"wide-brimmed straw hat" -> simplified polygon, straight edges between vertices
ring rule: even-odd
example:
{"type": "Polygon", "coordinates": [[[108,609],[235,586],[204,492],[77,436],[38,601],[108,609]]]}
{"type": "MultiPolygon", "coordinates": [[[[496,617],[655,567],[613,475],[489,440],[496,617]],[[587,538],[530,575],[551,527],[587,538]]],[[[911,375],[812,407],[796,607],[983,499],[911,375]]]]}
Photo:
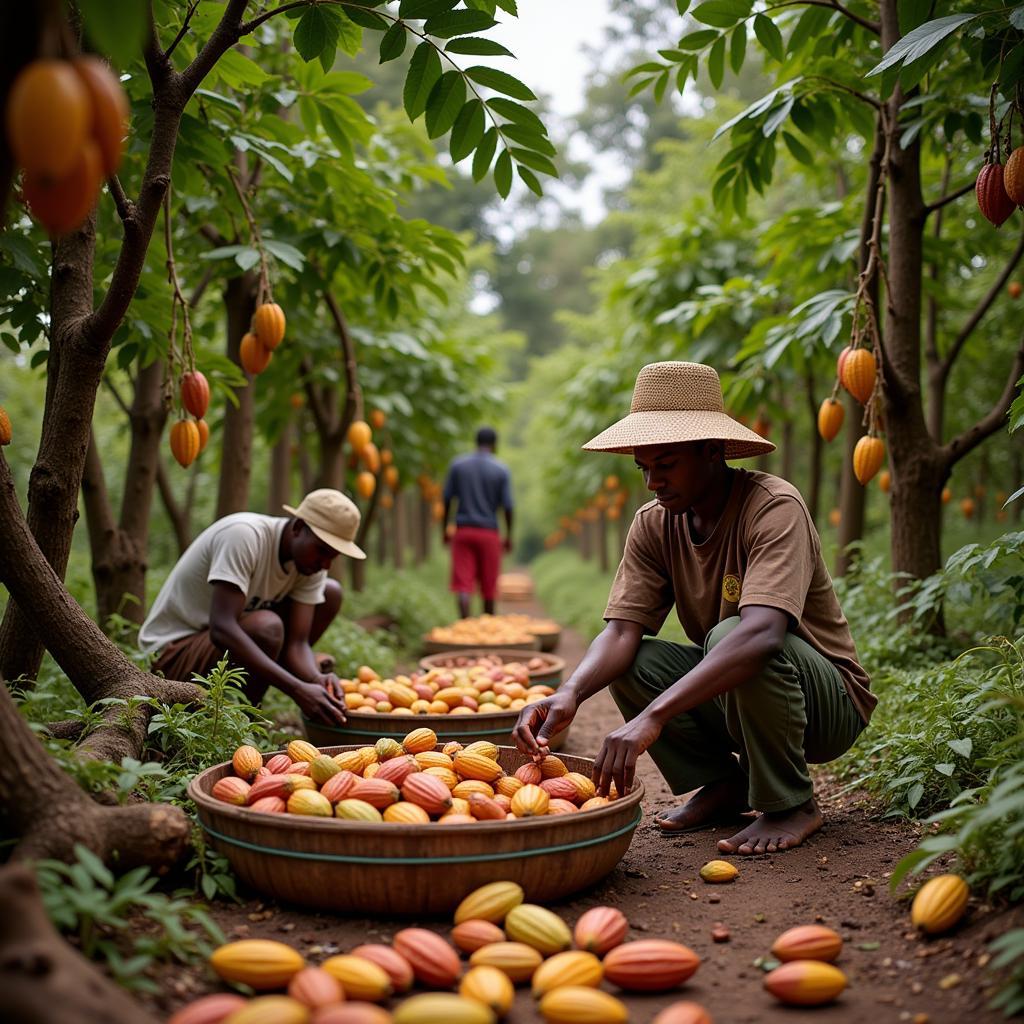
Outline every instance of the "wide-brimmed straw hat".
{"type": "Polygon", "coordinates": [[[328,488],[313,490],[303,498],[297,508],[286,504],[282,506],[285,511],[303,521],[317,537],[339,552],[355,559],[366,559],[366,554],[354,542],[360,524],[360,511],[353,501],[339,491],[328,488]]]}
{"type": "Polygon", "coordinates": [[[725,459],[749,458],[772,452],[775,446],[725,413],[720,379],[714,368],[703,364],[678,361],[665,361],[646,365],[640,371],[635,384],[630,413],[582,446],[586,450],[631,454],[636,447],[722,439],[725,459]]]}

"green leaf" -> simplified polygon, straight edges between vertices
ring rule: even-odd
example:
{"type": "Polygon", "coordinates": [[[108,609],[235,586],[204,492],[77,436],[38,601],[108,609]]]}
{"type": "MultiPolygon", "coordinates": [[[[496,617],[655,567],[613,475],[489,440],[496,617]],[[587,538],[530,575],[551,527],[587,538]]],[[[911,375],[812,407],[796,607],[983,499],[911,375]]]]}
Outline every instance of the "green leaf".
{"type": "Polygon", "coordinates": [[[288,266],[297,271],[301,271],[305,264],[305,258],[301,251],[294,246],[279,240],[271,238],[263,238],[263,244],[266,251],[288,266]]]}
{"type": "Polygon", "coordinates": [[[505,123],[501,125],[501,134],[532,150],[551,156],[556,156],[556,148],[547,138],[529,129],[513,123],[505,123]]]}
{"type": "Polygon", "coordinates": [[[753,23],[755,35],[762,46],[772,57],[781,63],[785,58],[785,52],[781,32],[771,19],[762,14],[756,14],[753,23]]]}
{"type": "Polygon", "coordinates": [[[543,189],[537,177],[528,168],[521,166],[517,166],[517,173],[531,191],[535,193],[538,197],[543,197],[543,189]]]}
{"type": "Polygon", "coordinates": [[[424,25],[424,31],[429,35],[446,38],[487,30],[496,24],[495,20],[485,12],[474,10],[454,10],[447,13],[443,13],[429,18],[424,25]]]}
{"type": "Polygon", "coordinates": [[[726,38],[723,33],[716,41],[711,48],[708,58],[708,73],[711,83],[716,90],[721,87],[724,76],[724,67],[726,38]]]}
{"type": "Polygon", "coordinates": [[[349,6],[345,11],[351,22],[358,26],[376,31],[386,31],[390,26],[389,21],[375,12],[357,6],[349,6]]]}
{"type": "Polygon", "coordinates": [[[553,162],[543,155],[530,150],[519,148],[512,148],[510,152],[518,162],[547,175],[554,177],[558,177],[558,172],[553,162]]]}
{"type": "Polygon", "coordinates": [[[293,43],[300,56],[307,63],[320,57],[324,52],[332,47],[336,48],[340,29],[340,19],[337,14],[326,7],[314,6],[306,10],[296,25],[293,36],[293,43]]]}
{"type": "Polygon", "coordinates": [[[401,56],[405,49],[407,41],[407,32],[403,23],[395,22],[383,36],[380,43],[379,60],[381,64],[388,62],[401,56]]]}
{"type": "Polygon", "coordinates": [[[653,95],[656,103],[660,103],[667,88],[669,80],[669,69],[667,68],[656,78],[654,86],[653,95]]]}
{"type": "Polygon", "coordinates": [[[414,121],[423,113],[432,90],[442,73],[440,59],[434,46],[428,41],[423,41],[415,50],[409,65],[403,92],[403,103],[410,120],[414,121]]]}
{"type": "Polygon", "coordinates": [[[418,20],[424,19],[450,11],[457,5],[458,0],[402,0],[399,6],[399,17],[418,20]]]}
{"type": "Polygon", "coordinates": [[[738,24],[734,30],[730,38],[730,65],[734,73],[738,74],[741,71],[745,58],[747,39],[747,30],[745,24],[738,24]]]}
{"type": "Polygon", "coordinates": [[[506,198],[510,192],[512,179],[512,162],[511,157],[507,149],[503,149],[495,162],[493,174],[496,187],[499,194],[502,198],[506,198]]]}
{"type": "Polygon", "coordinates": [[[536,96],[526,85],[510,74],[493,68],[478,65],[465,69],[466,76],[476,83],[495,90],[513,98],[527,101],[536,100],[536,96]]]}
{"type": "Polygon", "coordinates": [[[685,15],[689,8],[691,0],[676,0],[677,13],[681,16],[685,15]]]}
{"type": "Polygon", "coordinates": [[[437,81],[428,98],[426,108],[426,128],[430,138],[436,138],[448,131],[452,126],[465,101],[465,84],[462,76],[458,71],[452,70],[443,74],[437,81]]]}
{"type": "Polygon", "coordinates": [[[491,110],[516,123],[545,135],[547,134],[547,129],[536,113],[528,108],[514,101],[501,97],[491,97],[485,103],[491,110]]]}
{"type": "MultiPolygon", "coordinates": [[[[348,56],[354,57],[362,50],[362,30],[345,14],[337,13],[339,37],[338,44],[348,56]]],[[[326,49],[320,59],[325,72],[330,72],[333,62],[333,53],[329,60],[326,49]]]]}
{"type": "Polygon", "coordinates": [[[0,341],[16,355],[20,355],[20,343],[18,339],[15,335],[8,332],[0,333],[0,341]]]}
{"type": "Polygon", "coordinates": [[[740,20],[748,16],[752,5],[744,0],[710,0],[700,4],[692,10],[692,16],[699,22],[721,28],[730,28],[740,20]]]}
{"type": "Polygon", "coordinates": [[[814,159],[810,152],[797,138],[787,131],[783,131],[782,135],[784,143],[791,154],[798,162],[810,166],[814,166],[814,159]]]}
{"type": "Polygon", "coordinates": [[[909,64],[926,54],[959,28],[978,17],[978,14],[954,14],[927,22],[908,33],[892,46],[881,62],[868,72],[866,77],[874,76],[900,63],[909,64]]]}
{"type": "Polygon", "coordinates": [[[122,0],[117,6],[116,15],[112,14],[109,0],[78,0],[77,7],[82,16],[86,36],[96,49],[111,58],[115,65],[124,68],[141,55],[148,33],[148,0],[122,0]]]}
{"type": "Polygon", "coordinates": [[[470,154],[477,146],[484,135],[485,127],[485,116],[483,103],[477,99],[473,99],[464,104],[453,124],[449,145],[452,161],[457,163],[470,154]]]}
{"type": "Polygon", "coordinates": [[[933,0],[898,0],[898,17],[900,33],[904,35],[917,28],[927,20],[933,5],[933,0]]]}
{"type": "Polygon", "coordinates": [[[704,29],[689,34],[681,38],[677,44],[677,48],[682,50],[693,51],[700,50],[711,43],[718,38],[719,33],[712,29],[704,29]]]}
{"type": "Polygon", "coordinates": [[[962,757],[967,758],[971,755],[973,748],[973,740],[969,737],[965,737],[960,739],[947,740],[947,746],[962,757]]]}
{"type": "Polygon", "coordinates": [[[485,55],[514,57],[513,53],[501,44],[493,40],[481,37],[469,36],[452,39],[445,46],[445,52],[473,55],[485,55]]]}
{"type": "Polygon", "coordinates": [[[484,134],[474,156],[472,167],[472,176],[475,182],[481,181],[489,169],[497,145],[497,128],[491,127],[484,134]]]}

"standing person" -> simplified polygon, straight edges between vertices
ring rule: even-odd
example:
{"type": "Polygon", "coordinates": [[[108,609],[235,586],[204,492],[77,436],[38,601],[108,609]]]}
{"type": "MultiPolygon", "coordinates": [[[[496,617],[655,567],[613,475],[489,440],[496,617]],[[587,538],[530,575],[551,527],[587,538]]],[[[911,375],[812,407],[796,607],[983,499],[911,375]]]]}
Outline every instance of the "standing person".
{"type": "Polygon", "coordinates": [[[243,512],[224,517],[207,528],[188,547],[164,583],[139,633],[139,644],[146,653],[159,652],[151,670],[171,678],[188,679],[195,673],[207,675],[226,651],[232,664],[247,671],[246,696],[258,705],[269,686],[275,686],[294,700],[307,718],[329,724],[344,724],[344,699],[338,678],[311,648],[338,614],[343,599],[340,583],[327,577],[327,571],[338,554],[362,560],[366,555],[354,542],[360,519],[359,509],[348,497],[332,489],[318,489],[305,496],[297,508],[283,505],[287,518],[243,512]]]}
{"type": "Polygon", "coordinates": [[[606,625],[568,681],[553,696],[522,709],[515,731],[517,745],[535,757],[547,751],[550,739],[571,722],[581,702],[608,685],[626,723],[606,736],[593,768],[599,791],[629,791],[639,756],[648,750],[675,795],[696,792],[680,807],[657,816],[665,833],[684,832],[735,820],[752,809],[761,813],[717,847],[724,853],[768,853],[797,846],[822,826],[807,762],[827,762],[846,752],[864,728],[876,703],[822,557],[819,536],[797,488],[767,473],[729,467],[725,460],[754,457],[775,447],[725,414],[719,377],[711,366],[668,361],[645,366],[637,377],[630,414],[582,446],[586,449],[631,454],[654,499],[636,512],[604,614],[606,625]],[[653,640],[673,606],[692,645],[653,640]]]}
{"type": "Polygon", "coordinates": [[[463,618],[469,617],[471,597],[479,584],[486,615],[494,613],[498,577],[500,572],[502,548],[509,553],[512,549],[513,504],[510,473],[506,465],[495,457],[497,434],[491,427],[481,427],[476,434],[476,451],[456,458],[449,467],[444,487],[443,542],[451,545],[451,591],[456,594],[459,615],[463,618]],[[500,539],[497,515],[498,509],[503,509],[506,528],[504,541],[500,539]],[[457,504],[454,533],[448,536],[453,502],[457,504]]]}

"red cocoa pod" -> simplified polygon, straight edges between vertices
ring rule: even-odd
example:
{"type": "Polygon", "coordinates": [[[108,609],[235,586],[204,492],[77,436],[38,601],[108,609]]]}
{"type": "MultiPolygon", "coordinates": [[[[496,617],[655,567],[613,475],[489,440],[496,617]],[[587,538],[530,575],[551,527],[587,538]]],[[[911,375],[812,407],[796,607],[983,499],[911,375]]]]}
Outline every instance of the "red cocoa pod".
{"type": "Polygon", "coordinates": [[[665,991],[677,987],[693,975],[700,965],[700,958],[686,946],[671,941],[654,939],[624,943],[611,950],[604,959],[605,976],[608,981],[628,991],[665,991]]]}
{"type": "Polygon", "coordinates": [[[562,776],[545,779],[539,784],[541,789],[545,790],[551,798],[567,800],[573,803],[577,796],[577,789],[575,783],[566,777],[562,776]]]}
{"type": "Polygon", "coordinates": [[[400,792],[395,783],[376,777],[369,779],[363,779],[357,778],[346,798],[362,800],[381,811],[400,799],[400,792]]]}
{"type": "Polygon", "coordinates": [[[281,753],[273,756],[268,760],[265,766],[271,774],[287,774],[291,769],[293,763],[288,755],[281,753]]]}
{"type": "Polygon", "coordinates": [[[230,993],[217,993],[199,999],[178,1010],[166,1024],[220,1024],[247,1004],[248,1000],[239,995],[230,993]]]}
{"type": "Polygon", "coordinates": [[[242,806],[246,805],[251,788],[247,782],[235,776],[228,776],[218,780],[212,787],[211,794],[217,800],[235,805],[242,806]]]}
{"type": "Polygon", "coordinates": [[[260,798],[248,805],[250,810],[266,813],[286,813],[287,805],[283,797],[273,796],[265,796],[260,798]]]}
{"type": "Polygon", "coordinates": [[[998,228],[1016,211],[1016,205],[1007,193],[1004,184],[1004,169],[999,163],[992,163],[982,167],[976,180],[976,196],[979,208],[985,218],[998,228]]]}
{"type": "Polygon", "coordinates": [[[393,940],[394,947],[409,963],[417,980],[426,987],[437,989],[452,989],[461,972],[461,964],[457,952],[438,934],[423,928],[406,928],[397,933],[393,940]]]}
{"type": "Polygon", "coordinates": [[[197,419],[201,419],[205,416],[210,400],[210,390],[208,382],[204,374],[199,371],[188,371],[182,375],[180,385],[182,403],[186,410],[197,419]]]}
{"type": "Polygon", "coordinates": [[[320,791],[333,805],[343,800],[348,799],[360,778],[350,771],[343,770],[333,776],[324,783],[320,791]]]}
{"type": "Polygon", "coordinates": [[[344,1002],[344,991],[340,983],[330,974],[321,968],[313,966],[304,968],[291,978],[287,990],[289,996],[310,1009],[333,1005],[344,1002]]]}
{"type": "Polygon", "coordinates": [[[375,775],[374,780],[384,780],[392,783],[400,788],[407,777],[416,772],[420,771],[420,767],[413,756],[407,755],[395,757],[383,762],[375,775]]]}
{"type": "Polygon", "coordinates": [[[522,766],[515,771],[514,776],[526,785],[536,785],[540,783],[542,779],[542,774],[540,766],[531,762],[522,766]]]}
{"type": "Polygon", "coordinates": [[[321,1008],[314,1011],[309,1024],[391,1024],[392,1016],[389,1012],[378,1006],[365,1002],[347,1002],[333,1006],[321,1008]]]}
{"type": "Polygon", "coordinates": [[[407,959],[394,948],[383,944],[366,944],[357,947],[351,951],[351,955],[360,957],[374,963],[385,971],[390,978],[395,993],[403,993],[411,989],[414,979],[414,972],[407,959]]]}

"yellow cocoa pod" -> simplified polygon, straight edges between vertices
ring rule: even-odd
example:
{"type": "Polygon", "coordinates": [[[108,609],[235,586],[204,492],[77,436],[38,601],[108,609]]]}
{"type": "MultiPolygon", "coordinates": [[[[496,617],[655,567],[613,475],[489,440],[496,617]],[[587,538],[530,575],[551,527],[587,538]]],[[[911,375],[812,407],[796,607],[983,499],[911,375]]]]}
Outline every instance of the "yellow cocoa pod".
{"type": "Polygon", "coordinates": [[[481,1002],[450,993],[428,993],[415,996],[405,1001],[398,1007],[393,1016],[394,1024],[495,1024],[496,1018],[494,1012],[481,1002]]]}
{"type": "Polygon", "coordinates": [[[524,901],[524,891],[517,883],[506,881],[499,881],[482,886],[468,894],[459,904],[454,914],[455,925],[470,920],[482,920],[497,924],[502,923],[511,909],[524,901]]]}
{"type": "Polygon", "coordinates": [[[307,1024],[310,1018],[309,1008],[297,1000],[287,996],[271,995],[253,999],[242,1008],[223,1019],[225,1024],[307,1024]]]}
{"type": "Polygon", "coordinates": [[[280,344],[284,337],[286,325],[286,318],[280,306],[275,303],[264,303],[257,307],[252,319],[252,330],[266,348],[272,351],[280,344]]]}
{"type": "Polygon", "coordinates": [[[424,769],[424,774],[432,776],[441,780],[448,789],[453,792],[459,783],[458,776],[450,768],[442,767],[431,767],[424,769]]]}
{"type": "Polygon", "coordinates": [[[225,981],[245,984],[256,990],[269,990],[284,988],[294,975],[305,966],[304,958],[288,945],[272,940],[248,939],[225,944],[214,951],[209,961],[215,972],[225,981]]]}
{"type": "MultiPolygon", "coordinates": [[[[433,753],[437,742],[437,737],[434,731],[426,727],[416,729],[406,735],[402,745],[406,752],[415,755],[428,752],[433,753]]],[[[450,758],[446,763],[450,763],[450,758]]]]}
{"type": "Polygon", "coordinates": [[[411,824],[430,824],[430,817],[422,807],[407,801],[399,801],[386,808],[383,813],[383,820],[390,823],[411,824]]]}
{"type": "Polygon", "coordinates": [[[550,803],[550,798],[548,793],[536,785],[529,784],[524,786],[514,794],[511,800],[511,812],[518,817],[544,816],[548,811],[550,803]]]}
{"type": "Polygon", "coordinates": [[[515,907],[506,915],[505,930],[510,940],[524,943],[533,947],[546,956],[568,949],[572,943],[572,937],[569,929],[563,920],[551,911],[538,905],[524,903],[515,907]]]}
{"type": "Polygon", "coordinates": [[[859,439],[854,449],[853,460],[854,473],[860,483],[865,486],[876,474],[880,468],[884,458],[885,448],[882,438],[866,435],[859,439]]]}
{"type": "Polygon", "coordinates": [[[514,987],[507,975],[496,967],[481,965],[470,969],[461,980],[458,993],[464,998],[478,1002],[490,1008],[498,1017],[502,1017],[510,1011],[515,996],[514,987]]]}
{"type": "Polygon", "coordinates": [[[796,960],[784,964],[767,974],[764,979],[764,987],[781,1002],[789,1005],[816,1006],[831,1002],[842,992],[846,984],[846,978],[842,971],[830,964],[814,960],[796,960]]]}
{"type": "Polygon", "coordinates": [[[409,687],[396,683],[388,689],[390,702],[397,708],[408,709],[417,700],[417,693],[409,687]]]}
{"type": "Polygon", "coordinates": [[[556,954],[543,962],[533,975],[531,986],[533,996],[538,999],[555,988],[571,985],[598,988],[603,977],[603,968],[601,962],[594,954],[583,951],[569,951],[556,954]]]}
{"type": "Polygon", "coordinates": [[[293,740],[287,745],[286,752],[293,762],[312,762],[320,755],[320,751],[316,747],[304,740],[293,740]]]}
{"type": "Polygon", "coordinates": [[[611,802],[608,797],[596,796],[585,801],[580,807],[580,811],[594,810],[608,806],[611,802]]]}
{"type": "Polygon", "coordinates": [[[287,809],[289,813],[300,815],[328,817],[334,817],[334,808],[329,799],[314,789],[301,789],[291,794],[287,801],[287,809]]]}
{"type": "Polygon", "coordinates": [[[593,798],[596,794],[596,788],[594,782],[588,777],[580,773],[574,772],[570,772],[564,777],[572,782],[576,789],[576,803],[582,803],[593,798]]]}
{"type": "Polygon", "coordinates": [[[789,929],[777,938],[771,948],[772,955],[784,962],[801,959],[830,962],[836,960],[842,949],[843,942],[841,937],[832,929],[819,925],[806,925],[789,929]]]}
{"type": "Polygon", "coordinates": [[[941,933],[953,927],[962,916],[966,908],[969,895],[969,889],[966,883],[960,876],[953,874],[944,874],[931,879],[922,886],[915,896],[912,906],[911,916],[914,926],[929,934],[941,933]]]}
{"type": "Polygon", "coordinates": [[[364,767],[364,762],[362,754],[359,750],[350,750],[337,754],[333,759],[338,765],[341,770],[347,771],[360,775],[364,767]]]}
{"type": "Polygon", "coordinates": [[[583,986],[567,986],[552,989],[540,1000],[539,1009],[546,1024],[626,1024],[629,1012],[621,1001],[603,991],[583,986]]]}
{"type": "Polygon", "coordinates": [[[523,785],[522,781],[514,776],[504,776],[495,781],[494,788],[496,793],[511,798],[523,785]]]}
{"type": "Polygon", "coordinates": [[[343,770],[334,759],[325,755],[318,755],[310,764],[310,776],[317,786],[322,786],[329,778],[343,770]]]}
{"type": "Polygon", "coordinates": [[[559,757],[549,754],[544,757],[540,764],[542,779],[546,779],[568,775],[568,770],[565,764],[559,757]]]}
{"type": "Polygon", "coordinates": [[[467,745],[464,749],[464,753],[475,753],[492,760],[496,760],[498,755],[499,749],[497,745],[488,741],[477,741],[467,745]]]}
{"type": "Polygon", "coordinates": [[[448,708],[453,708],[461,704],[464,694],[464,689],[460,687],[446,687],[439,690],[434,696],[434,700],[444,703],[448,708]]]}
{"type": "Polygon", "coordinates": [[[739,875],[738,869],[731,863],[720,860],[714,860],[705,864],[700,870],[700,876],[707,883],[723,883],[730,882],[739,875]]]}
{"type": "Polygon", "coordinates": [[[345,799],[336,804],[334,810],[334,816],[343,819],[375,823],[383,823],[383,818],[379,810],[363,800],[355,799],[345,799]]]}
{"type": "Polygon", "coordinates": [[[401,744],[394,739],[388,738],[382,738],[377,740],[374,749],[377,755],[377,761],[383,762],[395,757],[402,755],[404,752],[401,744]]]}
{"type": "Polygon", "coordinates": [[[452,796],[452,808],[446,813],[456,814],[462,816],[466,816],[471,814],[471,809],[469,801],[465,799],[452,796]]]}
{"type": "Polygon", "coordinates": [[[322,963],[321,967],[341,984],[347,998],[375,1003],[384,1002],[392,994],[392,983],[389,976],[381,966],[359,956],[347,955],[339,955],[330,958],[322,963]]]}
{"type": "Polygon", "coordinates": [[[457,741],[448,741],[442,748],[442,752],[450,757],[454,757],[455,754],[463,749],[463,745],[457,741]]]}
{"type": "Polygon", "coordinates": [[[543,959],[539,951],[523,943],[515,942],[499,942],[486,945],[473,952],[470,957],[471,966],[492,966],[504,972],[513,983],[523,983],[529,981],[536,970],[541,964],[543,959]]]}
{"type": "Polygon", "coordinates": [[[486,782],[475,778],[471,778],[458,782],[452,790],[453,796],[468,800],[472,795],[477,794],[491,798],[494,796],[494,788],[486,782]]]}

